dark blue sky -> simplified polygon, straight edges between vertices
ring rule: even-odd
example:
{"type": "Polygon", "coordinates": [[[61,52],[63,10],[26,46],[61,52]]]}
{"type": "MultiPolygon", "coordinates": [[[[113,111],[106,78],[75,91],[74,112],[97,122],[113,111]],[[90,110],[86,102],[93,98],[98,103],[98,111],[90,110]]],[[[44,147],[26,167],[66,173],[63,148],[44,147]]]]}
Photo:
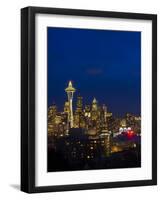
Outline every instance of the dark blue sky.
{"type": "Polygon", "coordinates": [[[141,94],[141,33],[138,32],[103,30],[82,29],[64,28],[60,28],[48,27],[48,83],[48,105],[50,105],[54,102],[58,106],[58,110],[62,110],[67,97],[64,90],[67,86],[69,80],[72,80],[73,84],[77,91],[74,95],[74,102],[76,102],[76,97],[79,93],[83,98],[84,105],[91,103],[94,97],[98,100],[99,104],[106,104],[109,109],[114,115],[119,116],[123,115],[128,112],[135,114],[140,114],[141,94]]]}

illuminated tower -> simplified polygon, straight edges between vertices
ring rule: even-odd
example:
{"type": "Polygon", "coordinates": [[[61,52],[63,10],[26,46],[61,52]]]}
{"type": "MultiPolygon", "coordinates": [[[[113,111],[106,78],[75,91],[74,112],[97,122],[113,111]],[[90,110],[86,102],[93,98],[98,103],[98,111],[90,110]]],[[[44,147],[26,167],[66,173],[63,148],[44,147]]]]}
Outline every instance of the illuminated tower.
{"type": "Polygon", "coordinates": [[[96,99],[94,98],[92,102],[92,106],[91,113],[92,120],[97,120],[98,114],[98,104],[97,106],[98,103],[96,99]]]}
{"type": "Polygon", "coordinates": [[[97,101],[95,97],[92,102],[92,109],[93,111],[97,111],[98,106],[97,105],[98,102],[97,101]]]}
{"type": "Polygon", "coordinates": [[[76,111],[77,113],[81,113],[83,108],[82,98],[83,99],[81,96],[78,96],[77,99],[77,106],[76,111]]]}
{"type": "Polygon", "coordinates": [[[83,106],[82,99],[83,99],[80,95],[78,96],[77,97],[76,110],[74,116],[74,127],[76,128],[80,127],[78,128],[82,127],[83,117],[83,106]]]}
{"type": "Polygon", "coordinates": [[[69,105],[69,111],[68,120],[70,124],[70,128],[73,128],[73,108],[72,104],[73,98],[73,93],[76,91],[74,87],[73,88],[72,83],[73,82],[69,81],[68,86],[65,90],[67,93],[69,105]]]}
{"type": "Polygon", "coordinates": [[[106,124],[107,120],[107,105],[106,107],[104,103],[102,108],[103,110],[103,120],[106,124]]]}

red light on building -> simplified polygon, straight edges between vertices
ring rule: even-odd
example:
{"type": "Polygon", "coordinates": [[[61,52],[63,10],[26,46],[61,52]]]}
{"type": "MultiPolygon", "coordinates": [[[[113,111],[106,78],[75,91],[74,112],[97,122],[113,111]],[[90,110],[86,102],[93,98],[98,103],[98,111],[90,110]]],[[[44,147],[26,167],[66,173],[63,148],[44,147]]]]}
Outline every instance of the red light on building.
{"type": "Polygon", "coordinates": [[[127,132],[128,139],[129,138],[130,138],[134,136],[134,131],[130,130],[127,132]]]}

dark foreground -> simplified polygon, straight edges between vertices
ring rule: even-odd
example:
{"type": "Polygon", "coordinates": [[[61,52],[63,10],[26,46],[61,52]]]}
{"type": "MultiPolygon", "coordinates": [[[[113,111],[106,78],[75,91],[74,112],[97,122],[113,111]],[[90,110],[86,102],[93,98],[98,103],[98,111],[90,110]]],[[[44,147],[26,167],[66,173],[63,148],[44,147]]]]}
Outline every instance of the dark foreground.
{"type": "Polygon", "coordinates": [[[80,170],[109,169],[124,168],[128,168],[141,167],[141,160],[140,151],[137,149],[129,149],[124,151],[113,153],[110,156],[106,157],[99,157],[92,159],[77,159],[73,160],[65,158],[64,157],[62,152],[55,152],[53,148],[48,148],[48,172],[61,171],[67,171],[80,170]]]}

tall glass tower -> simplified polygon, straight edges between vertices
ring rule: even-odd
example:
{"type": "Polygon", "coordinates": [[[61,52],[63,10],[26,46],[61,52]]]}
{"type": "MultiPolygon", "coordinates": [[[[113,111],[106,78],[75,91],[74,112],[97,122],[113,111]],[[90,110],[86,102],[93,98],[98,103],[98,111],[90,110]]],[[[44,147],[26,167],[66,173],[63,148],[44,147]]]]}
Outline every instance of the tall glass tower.
{"type": "Polygon", "coordinates": [[[68,86],[65,90],[67,93],[69,105],[69,110],[68,119],[70,126],[70,128],[73,128],[73,107],[72,103],[73,99],[73,95],[76,90],[72,85],[72,83],[73,82],[69,81],[68,86]]]}

